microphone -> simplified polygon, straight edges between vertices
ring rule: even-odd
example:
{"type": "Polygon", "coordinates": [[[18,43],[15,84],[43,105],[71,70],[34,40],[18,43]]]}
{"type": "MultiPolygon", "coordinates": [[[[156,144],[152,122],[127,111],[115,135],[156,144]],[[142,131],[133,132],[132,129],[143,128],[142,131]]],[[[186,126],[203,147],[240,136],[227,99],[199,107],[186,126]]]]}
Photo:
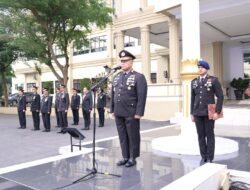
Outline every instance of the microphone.
{"type": "Polygon", "coordinates": [[[121,68],[121,66],[117,66],[111,69],[113,70],[117,71],[115,70],[120,70],[121,68]]]}

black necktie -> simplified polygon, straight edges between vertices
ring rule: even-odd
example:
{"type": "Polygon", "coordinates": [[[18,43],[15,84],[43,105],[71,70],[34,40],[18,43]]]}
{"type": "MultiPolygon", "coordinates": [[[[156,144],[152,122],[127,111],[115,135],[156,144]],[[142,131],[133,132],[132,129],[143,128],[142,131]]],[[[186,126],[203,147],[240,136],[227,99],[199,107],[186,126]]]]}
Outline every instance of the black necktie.
{"type": "Polygon", "coordinates": [[[201,83],[204,83],[204,78],[202,77],[201,79],[201,83]]]}
{"type": "Polygon", "coordinates": [[[125,83],[126,79],[126,77],[127,73],[123,73],[122,76],[122,83],[125,83]]]}

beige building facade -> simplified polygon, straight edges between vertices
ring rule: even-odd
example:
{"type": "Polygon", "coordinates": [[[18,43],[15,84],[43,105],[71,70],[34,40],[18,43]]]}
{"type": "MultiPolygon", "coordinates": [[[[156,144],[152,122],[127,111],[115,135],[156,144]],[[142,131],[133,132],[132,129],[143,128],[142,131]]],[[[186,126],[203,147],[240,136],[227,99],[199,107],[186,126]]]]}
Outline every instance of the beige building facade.
{"type": "MultiPolygon", "coordinates": [[[[90,36],[90,46],[81,48],[83,50],[75,50],[74,47],[70,47],[70,67],[68,88],[79,87],[79,80],[85,78],[94,78],[102,75],[105,71],[103,66],[107,65],[111,67],[119,64],[118,52],[124,48],[134,54],[137,58],[134,63],[134,69],[144,74],[148,83],[148,95],[146,107],[145,118],[156,120],[168,120],[180,111],[188,114],[189,90],[189,84],[191,79],[195,77],[196,73],[196,61],[199,59],[207,60],[211,66],[210,74],[215,75],[219,78],[223,85],[224,89],[229,89],[229,94],[225,94],[227,98],[234,98],[231,93],[229,84],[233,77],[243,76],[244,72],[243,54],[250,52],[250,27],[245,25],[243,21],[247,21],[250,15],[250,0],[235,1],[225,0],[220,1],[210,0],[192,0],[188,1],[182,0],[171,0],[167,1],[159,0],[135,0],[131,1],[125,0],[108,0],[109,5],[114,8],[113,24],[107,27],[103,30],[94,30],[90,36]]],[[[43,82],[53,82],[55,87],[57,80],[49,68],[41,64],[42,72],[40,76],[35,69],[35,64],[41,65],[33,61],[29,61],[25,62],[21,60],[14,67],[16,78],[13,78],[12,92],[14,93],[18,86],[23,86],[26,91],[30,91],[33,84],[42,87],[43,82]]]]}

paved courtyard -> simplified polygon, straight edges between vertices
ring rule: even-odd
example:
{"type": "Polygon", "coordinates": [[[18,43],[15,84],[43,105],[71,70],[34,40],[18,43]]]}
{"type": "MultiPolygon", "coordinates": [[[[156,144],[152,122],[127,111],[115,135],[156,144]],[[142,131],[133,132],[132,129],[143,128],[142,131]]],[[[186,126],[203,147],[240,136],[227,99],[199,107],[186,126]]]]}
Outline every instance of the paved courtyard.
{"type": "MultiPolygon", "coordinates": [[[[117,167],[115,164],[121,155],[118,139],[112,139],[96,143],[100,149],[96,153],[98,171],[112,173],[121,175],[121,178],[99,175],[93,179],[74,184],[72,182],[87,174],[86,168],[91,168],[92,162],[92,154],[78,155],[63,159],[33,166],[19,170],[2,174],[0,180],[0,190],[24,190],[39,189],[44,190],[60,188],[74,190],[83,189],[100,190],[104,189],[137,190],[144,189],[153,190],[157,190],[163,187],[199,166],[200,156],[170,155],[163,155],[153,151],[151,147],[151,142],[154,138],[181,134],[179,127],[168,127],[169,121],[158,121],[142,120],[141,125],[141,131],[158,128],[159,129],[148,132],[142,133],[141,156],[138,158],[136,167],[129,169],[122,167],[117,167]],[[105,182],[105,189],[103,185],[105,182]]],[[[14,115],[0,115],[0,127],[1,131],[0,136],[0,168],[17,164],[36,160],[57,155],[59,147],[69,145],[69,134],[62,135],[57,133],[58,129],[54,127],[55,118],[52,118],[52,131],[49,133],[44,133],[40,131],[32,131],[32,124],[30,115],[27,118],[27,129],[23,130],[17,129],[18,125],[17,117],[14,115]]],[[[245,127],[237,126],[237,133],[228,129],[235,129],[226,125],[217,125],[215,129],[216,135],[235,140],[239,143],[239,150],[237,154],[231,155],[227,155],[222,159],[215,158],[215,163],[224,164],[230,169],[246,171],[250,171],[249,161],[250,160],[249,137],[245,127]]],[[[101,139],[116,136],[117,133],[113,119],[108,119],[104,128],[97,128],[97,139],[101,139]]],[[[92,137],[93,129],[89,131],[81,131],[86,137],[86,141],[92,141],[92,137]]],[[[88,149],[92,147],[91,143],[83,146],[88,149]]],[[[82,128],[82,121],[77,128],[82,128]]]]}

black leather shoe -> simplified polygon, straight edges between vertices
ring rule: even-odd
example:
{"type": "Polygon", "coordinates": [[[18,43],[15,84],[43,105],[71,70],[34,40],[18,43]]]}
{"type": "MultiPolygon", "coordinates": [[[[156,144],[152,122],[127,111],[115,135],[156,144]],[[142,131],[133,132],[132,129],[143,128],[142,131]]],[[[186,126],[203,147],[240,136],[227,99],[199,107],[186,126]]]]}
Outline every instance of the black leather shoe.
{"type": "Polygon", "coordinates": [[[203,157],[200,162],[200,166],[204,165],[207,161],[206,157],[205,160],[203,157]]]}
{"type": "Polygon", "coordinates": [[[131,167],[135,165],[136,165],[136,160],[132,159],[130,159],[130,161],[129,159],[125,165],[125,167],[131,167]]]}
{"type": "Polygon", "coordinates": [[[128,159],[123,159],[117,162],[117,166],[121,166],[126,164],[128,161],[128,159]]]}
{"type": "Polygon", "coordinates": [[[37,131],[41,129],[39,129],[30,129],[33,131],[37,131]]]}
{"type": "Polygon", "coordinates": [[[27,127],[18,127],[18,129],[25,129],[27,127]]]}

